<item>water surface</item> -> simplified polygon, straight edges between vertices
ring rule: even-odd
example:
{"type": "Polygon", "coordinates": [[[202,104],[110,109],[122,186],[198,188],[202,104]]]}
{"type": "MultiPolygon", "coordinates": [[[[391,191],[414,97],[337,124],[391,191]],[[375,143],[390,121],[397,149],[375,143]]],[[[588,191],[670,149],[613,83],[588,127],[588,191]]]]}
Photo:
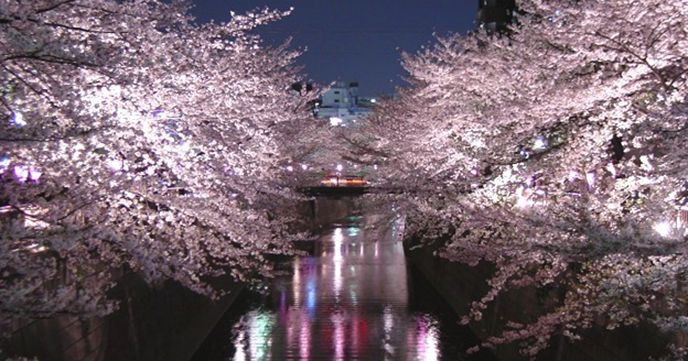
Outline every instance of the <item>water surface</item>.
{"type": "MultiPolygon", "coordinates": [[[[462,351],[478,342],[467,329],[456,325],[457,317],[432,289],[414,272],[407,267],[399,234],[402,225],[400,220],[381,222],[383,226],[370,228],[362,217],[349,217],[348,222],[332,225],[316,243],[313,256],[295,258],[290,265],[291,271],[288,275],[275,279],[269,295],[247,295],[223,319],[195,356],[195,361],[231,360],[466,360],[462,351]]],[[[473,355],[470,360],[491,360],[490,354],[473,355]]]]}

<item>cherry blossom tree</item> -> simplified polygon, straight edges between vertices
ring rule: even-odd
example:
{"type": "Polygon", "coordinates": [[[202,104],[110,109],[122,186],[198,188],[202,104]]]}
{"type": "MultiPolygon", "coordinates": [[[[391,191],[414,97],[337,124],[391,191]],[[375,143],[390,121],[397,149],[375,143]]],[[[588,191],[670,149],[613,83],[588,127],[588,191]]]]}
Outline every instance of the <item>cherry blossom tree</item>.
{"type": "Polygon", "coordinates": [[[368,131],[368,122],[364,120],[344,126],[330,124],[326,119],[304,119],[302,124],[295,126],[291,124],[285,124],[285,130],[279,132],[286,138],[281,143],[285,148],[284,153],[288,155],[288,162],[284,167],[288,174],[287,180],[293,188],[299,188],[317,186],[327,174],[337,173],[353,175],[366,175],[375,169],[377,155],[374,148],[369,147],[371,140],[368,131]]]}
{"type": "Polygon", "coordinates": [[[277,181],[284,158],[284,123],[300,124],[308,115],[305,97],[289,92],[289,86],[300,79],[292,63],[299,54],[285,46],[267,48],[250,30],[289,14],[266,10],[234,16],[229,23],[196,25],[183,3],[154,0],[0,0],[0,84],[1,88],[0,165],[0,317],[4,326],[18,318],[49,317],[56,314],[101,315],[112,311],[116,303],[105,296],[124,269],[141,273],[150,283],[173,279],[199,293],[217,297],[220,291],[211,286],[212,279],[228,272],[242,280],[272,272],[266,254],[289,252],[287,221],[273,203],[290,195],[277,181]]]}
{"type": "MultiPolygon", "coordinates": [[[[567,1],[524,0],[518,3],[522,13],[508,37],[480,33],[439,38],[435,47],[403,59],[411,83],[396,99],[382,105],[372,124],[376,134],[373,146],[388,155],[384,175],[419,191],[406,194],[409,236],[433,237],[447,242],[441,254],[447,258],[473,265],[485,260],[495,264],[497,271],[489,282],[491,290],[473,305],[464,322],[480,319],[487,305],[506,289],[529,286],[543,287],[557,283],[566,292],[558,305],[530,324],[509,323],[501,333],[482,344],[489,347],[515,341],[525,341],[524,353],[533,356],[546,347],[552,335],[561,334],[576,340],[581,331],[594,325],[610,328],[647,322],[669,333],[685,332],[687,258],[685,209],[687,156],[684,141],[688,127],[688,40],[688,1],[587,0],[567,1]]],[[[685,345],[677,344],[674,349],[681,358],[685,345]]]]}

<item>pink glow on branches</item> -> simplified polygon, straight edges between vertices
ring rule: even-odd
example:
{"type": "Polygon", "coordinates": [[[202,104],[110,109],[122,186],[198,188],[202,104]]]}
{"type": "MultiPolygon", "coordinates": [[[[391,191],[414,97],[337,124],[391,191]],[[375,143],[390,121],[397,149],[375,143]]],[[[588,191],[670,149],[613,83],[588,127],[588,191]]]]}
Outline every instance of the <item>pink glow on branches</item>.
{"type": "Polygon", "coordinates": [[[9,271],[0,276],[0,329],[19,318],[46,317],[64,312],[85,317],[110,313],[116,304],[106,296],[121,269],[130,269],[152,283],[172,278],[195,292],[214,297],[220,295],[207,281],[228,272],[243,281],[273,274],[265,253],[290,253],[289,215],[278,208],[296,197],[277,185],[275,171],[292,150],[287,131],[297,133],[308,115],[305,98],[284,90],[301,79],[293,63],[299,53],[282,46],[267,48],[249,30],[285,17],[289,13],[263,10],[236,16],[228,23],[195,26],[185,7],[160,0],[121,1],[109,0],[77,0],[64,2],[15,0],[3,3],[4,31],[0,32],[1,68],[5,125],[0,162],[0,173],[5,174],[0,193],[6,213],[1,213],[0,263],[9,271]]]}
{"type": "Polygon", "coordinates": [[[484,347],[512,342],[524,344],[523,352],[531,357],[546,347],[553,334],[560,332],[574,341],[580,332],[596,324],[609,328],[651,322],[678,339],[684,335],[685,281],[682,275],[688,273],[688,241],[677,217],[688,177],[688,127],[688,2],[655,0],[569,1],[522,0],[518,5],[524,12],[509,36],[495,37],[484,33],[438,37],[436,46],[402,58],[411,86],[401,90],[394,99],[381,102],[372,118],[368,148],[387,156],[387,164],[380,169],[382,179],[416,190],[398,197],[407,214],[408,236],[445,244],[441,256],[471,265],[490,261],[498,271],[489,282],[490,291],[473,305],[465,321],[478,322],[498,294],[513,288],[557,285],[564,296],[549,313],[528,315],[534,322],[500,330],[484,347]],[[477,178],[475,168],[479,163],[482,175],[477,178]]]}

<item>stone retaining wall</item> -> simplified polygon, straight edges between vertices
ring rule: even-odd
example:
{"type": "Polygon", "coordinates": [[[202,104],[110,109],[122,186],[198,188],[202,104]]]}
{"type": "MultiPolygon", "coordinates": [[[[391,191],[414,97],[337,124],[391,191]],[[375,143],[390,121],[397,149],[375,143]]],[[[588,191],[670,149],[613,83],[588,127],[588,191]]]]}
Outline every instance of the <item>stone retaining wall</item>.
{"type": "Polygon", "coordinates": [[[240,294],[244,286],[225,279],[223,288],[230,292],[216,303],[173,282],[167,282],[162,287],[151,288],[137,276],[130,274],[123,279],[113,292],[113,298],[121,300],[119,311],[102,318],[82,319],[71,316],[62,316],[31,322],[17,327],[9,340],[5,340],[0,348],[10,355],[35,356],[41,361],[142,361],[147,360],[188,361],[218,321],[240,294]]]}
{"type": "MultiPolygon", "coordinates": [[[[582,340],[572,343],[562,336],[552,340],[550,347],[539,355],[538,360],[547,361],[620,361],[647,360],[649,356],[663,353],[667,340],[666,336],[661,336],[657,330],[647,324],[639,327],[626,327],[611,331],[600,329],[594,329],[584,332],[582,340]]],[[[405,244],[405,251],[408,259],[446,300],[458,315],[466,315],[472,302],[478,300],[488,291],[486,281],[494,273],[494,265],[482,263],[475,267],[452,262],[434,255],[432,247],[415,248],[412,250],[405,244]]],[[[470,323],[472,331],[481,339],[486,339],[490,336],[498,336],[497,332],[506,321],[531,322],[549,306],[556,297],[531,287],[507,292],[499,296],[483,314],[483,320],[470,323]]],[[[499,346],[494,354],[501,360],[516,360],[527,359],[519,355],[515,345],[499,346]]]]}

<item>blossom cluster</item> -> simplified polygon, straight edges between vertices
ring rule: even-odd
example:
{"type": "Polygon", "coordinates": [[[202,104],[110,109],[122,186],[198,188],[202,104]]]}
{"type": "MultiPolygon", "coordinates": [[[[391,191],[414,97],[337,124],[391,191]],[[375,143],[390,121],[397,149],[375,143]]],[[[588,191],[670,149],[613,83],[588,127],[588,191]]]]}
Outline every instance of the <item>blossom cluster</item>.
{"type": "Polygon", "coordinates": [[[524,353],[533,356],[547,346],[552,335],[561,334],[576,339],[581,331],[593,326],[612,328],[646,322],[668,332],[685,332],[685,276],[688,272],[686,239],[688,168],[685,142],[688,130],[688,2],[652,0],[572,1],[525,0],[517,2],[520,14],[508,34],[477,33],[439,37],[435,46],[402,59],[411,84],[394,99],[380,105],[369,130],[376,135],[370,146],[388,155],[381,171],[385,180],[408,190],[404,197],[410,234],[443,242],[442,257],[474,265],[484,260],[496,264],[497,271],[489,283],[491,290],[475,303],[464,321],[479,320],[483,311],[502,291],[522,287],[543,287],[554,284],[565,290],[558,306],[546,311],[535,321],[514,328],[509,326],[483,346],[525,341],[524,353]]]}
{"type": "Polygon", "coordinates": [[[288,90],[300,78],[292,63],[299,54],[285,46],[267,47],[250,30],[289,14],[266,10],[234,16],[230,22],[197,25],[184,4],[157,0],[1,0],[0,5],[0,267],[0,329],[11,331],[7,325],[16,319],[49,317],[56,314],[101,315],[112,311],[117,303],[105,296],[122,272],[136,271],[152,283],[173,279],[196,291],[214,297],[220,293],[212,287],[212,278],[230,272],[240,280],[272,273],[266,254],[289,252],[286,225],[271,203],[290,194],[274,185],[285,148],[284,124],[298,123],[308,115],[303,97],[288,90]]]}

